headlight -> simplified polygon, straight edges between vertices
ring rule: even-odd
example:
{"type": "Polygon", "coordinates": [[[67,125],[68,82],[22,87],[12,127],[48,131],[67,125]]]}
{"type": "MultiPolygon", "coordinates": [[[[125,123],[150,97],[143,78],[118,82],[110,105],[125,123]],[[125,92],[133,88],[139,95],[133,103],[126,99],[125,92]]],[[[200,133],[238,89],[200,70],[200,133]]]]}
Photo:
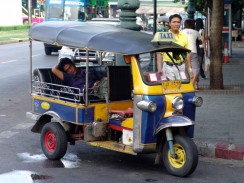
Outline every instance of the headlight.
{"type": "Polygon", "coordinates": [[[173,108],[177,111],[181,110],[182,108],[183,110],[184,104],[183,99],[180,97],[175,97],[172,102],[172,108],[173,108]]]}
{"type": "Polygon", "coordinates": [[[200,97],[194,96],[192,100],[193,104],[197,107],[198,107],[202,106],[203,102],[203,101],[202,97],[200,97]]]}
{"type": "Polygon", "coordinates": [[[157,109],[157,107],[156,103],[155,103],[151,101],[145,100],[143,100],[139,102],[138,101],[137,106],[138,108],[144,111],[153,112],[157,109]]]}

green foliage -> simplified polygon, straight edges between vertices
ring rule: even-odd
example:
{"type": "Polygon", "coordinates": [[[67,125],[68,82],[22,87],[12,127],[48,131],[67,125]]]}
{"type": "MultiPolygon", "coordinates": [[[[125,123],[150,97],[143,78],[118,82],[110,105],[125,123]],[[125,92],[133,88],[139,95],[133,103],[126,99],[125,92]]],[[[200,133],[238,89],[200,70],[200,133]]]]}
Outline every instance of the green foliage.
{"type": "Polygon", "coordinates": [[[30,26],[31,25],[17,25],[13,26],[0,26],[0,31],[4,31],[19,30],[28,30],[30,26]]]}
{"type": "Polygon", "coordinates": [[[232,4],[232,11],[235,12],[238,10],[243,9],[244,5],[244,1],[242,0],[234,0],[232,4]]]}
{"type": "Polygon", "coordinates": [[[201,14],[205,15],[204,2],[203,0],[194,0],[195,6],[196,11],[200,12],[201,14]]]}

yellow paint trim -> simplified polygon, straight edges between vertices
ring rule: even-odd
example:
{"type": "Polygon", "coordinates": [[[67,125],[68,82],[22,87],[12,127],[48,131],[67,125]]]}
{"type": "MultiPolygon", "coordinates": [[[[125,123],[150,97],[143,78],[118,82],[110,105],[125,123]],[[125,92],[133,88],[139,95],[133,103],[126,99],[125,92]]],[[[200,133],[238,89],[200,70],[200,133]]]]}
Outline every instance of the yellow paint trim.
{"type": "Polygon", "coordinates": [[[172,107],[172,100],[176,97],[178,96],[181,97],[183,96],[180,94],[167,94],[169,95],[165,95],[166,111],[164,115],[164,119],[165,118],[173,115],[171,114],[175,111],[172,107]]]}
{"type": "Polygon", "coordinates": [[[100,147],[111,150],[124,153],[129,154],[136,155],[138,154],[134,152],[131,146],[129,146],[113,141],[96,141],[92,142],[86,142],[89,144],[93,146],[100,147]]]}
{"type": "Polygon", "coordinates": [[[44,101],[41,103],[41,105],[42,109],[47,110],[51,109],[50,108],[50,104],[48,102],[44,101]]]}
{"type": "Polygon", "coordinates": [[[38,95],[32,95],[32,98],[35,99],[42,100],[44,101],[51,102],[64,105],[74,107],[78,107],[79,105],[79,108],[85,108],[85,106],[81,104],[77,104],[69,102],[67,102],[60,100],[51,98],[45,97],[38,95]]]}
{"type": "Polygon", "coordinates": [[[126,118],[123,122],[122,120],[121,126],[125,128],[133,129],[133,117],[129,117],[131,118],[126,118]]]}
{"type": "Polygon", "coordinates": [[[131,100],[125,100],[127,101],[122,101],[112,102],[108,105],[110,105],[110,110],[124,110],[129,108],[133,108],[133,101],[131,100]]]}

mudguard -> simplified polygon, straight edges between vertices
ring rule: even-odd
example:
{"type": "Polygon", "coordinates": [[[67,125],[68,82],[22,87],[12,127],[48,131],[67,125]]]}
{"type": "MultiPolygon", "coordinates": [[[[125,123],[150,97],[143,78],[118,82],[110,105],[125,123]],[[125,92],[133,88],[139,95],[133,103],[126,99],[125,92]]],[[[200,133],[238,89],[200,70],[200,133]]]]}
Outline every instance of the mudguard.
{"type": "Polygon", "coordinates": [[[185,116],[179,115],[175,115],[165,118],[161,119],[157,124],[155,130],[156,128],[154,135],[156,135],[162,130],[169,127],[179,127],[190,126],[195,124],[194,121],[193,121],[189,118],[185,116]]]}
{"type": "Polygon", "coordinates": [[[68,124],[66,123],[64,123],[60,117],[56,112],[52,111],[49,111],[45,113],[38,117],[34,126],[32,127],[31,131],[36,133],[40,133],[42,128],[46,123],[51,122],[57,122],[63,127],[65,131],[68,131],[69,130],[69,126],[64,124],[68,124]]]}

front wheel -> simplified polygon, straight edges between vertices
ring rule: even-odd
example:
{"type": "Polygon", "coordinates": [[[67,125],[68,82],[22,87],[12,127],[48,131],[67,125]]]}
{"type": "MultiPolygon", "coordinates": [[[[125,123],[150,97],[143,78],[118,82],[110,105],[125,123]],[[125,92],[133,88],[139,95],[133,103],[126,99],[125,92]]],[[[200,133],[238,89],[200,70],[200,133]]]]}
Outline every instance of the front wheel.
{"type": "Polygon", "coordinates": [[[56,122],[51,122],[46,124],[45,124],[41,132],[41,144],[43,152],[48,159],[53,160],[58,160],[62,158],[65,154],[67,150],[67,136],[64,130],[60,124],[56,122]]]}
{"type": "Polygon", "coordinates": [[[174,138],[173,148],[176,155],[176,157],[175,158],[171,156],[168,143],[167,140],[164,144],[162,153],[163,161],[165,167],[168,172],[173,175],[183,177],[187,176],[194,172],[197,166],[198,162],[198,153],[197,148],[194,142],[189,137],[185,136],[176,135],[174,138]]]}

